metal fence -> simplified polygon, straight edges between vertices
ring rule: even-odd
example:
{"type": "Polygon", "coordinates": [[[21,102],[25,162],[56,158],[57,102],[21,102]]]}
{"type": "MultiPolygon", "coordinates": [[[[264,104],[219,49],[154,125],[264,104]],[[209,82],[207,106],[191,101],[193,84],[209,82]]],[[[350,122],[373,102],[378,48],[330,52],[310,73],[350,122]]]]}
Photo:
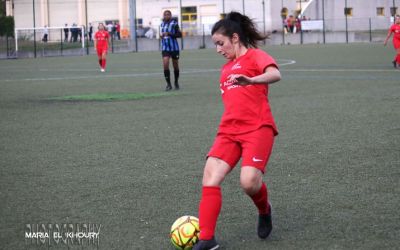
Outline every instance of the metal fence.
{"type": "MultiPolygon", "coordinates": [[[[269,45],[310,44],[382,42],[385,38],[388,29],[391,24],[391,18],[367,18],[363,19],[352,19],[347,21],[343,19],[325,20],[322,30],[303,30],[300,23],[295,33],[286,30],[282,22],[282,29],[272,31],[270,38],[265,43],[269,45]]],[[[47,42],[43,40],[44,32],[40,27],[35,30],[27,30],[19,31],[17,41],[13,38],[0,38],[0,58],[16,58],[39,57],[61,56],[84,55],[95,54],[92,40],[85,29],[76,37],[72,37],[71,32],[67,38],[62,28],[49,30],[47,42]],[[18,51],[16,51],[16,44],[18,44],[18,51]]],[[[132,41],[129,36],[122,36],[120,41],[115,34],[111,36],[111,40],[110,53],[121,53],[143,51],[156,51],[160,50],[159,30],[152,27],[146,27],[146,33],[142,30],[138,30],[136,40],[132,41]],[[151,29],[152,37],[147,33],[151,29]]],[[[207,24],[203,24],[200,29],[191,27],[189,31],[186,27],[181,28],[184,36],[179,40],[182,50],[191,49],[214,48],[211,38],[210,31],[213,25],[207,24]]],[[[263,30],[263,23],[258,23],[259,30],[263,30]]]]}

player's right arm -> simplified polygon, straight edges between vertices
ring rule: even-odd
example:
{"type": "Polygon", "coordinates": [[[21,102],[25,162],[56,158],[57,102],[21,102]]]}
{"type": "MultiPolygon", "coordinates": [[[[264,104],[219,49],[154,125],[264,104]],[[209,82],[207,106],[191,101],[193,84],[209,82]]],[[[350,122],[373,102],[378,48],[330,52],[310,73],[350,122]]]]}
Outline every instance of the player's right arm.
{"type": "Polygon", "coordinates": [[[388,32],[387,36],[384,42],[384,46],[386,46],[388,41],[390,37],[393,32],[392,27],[391,27],[388,32]]]}
{"type": "Polygon", "coordinates": [[[96,33],[93,40],[94,42],[94,48],[97,48],[97,33],[96,33]]]}
{"type": "Polygon", "coordinates": [[[235,84],[239,85],[260,84],[271,84],[277,82],[281,80],[281,75],[279,70],[274,66],[270,66],[265,69],[265,70],[263,74],[253,77],[249,77],[245,75],[239,74],[235,74],[230,76],[230,80],[234,82],[235,84]]]}

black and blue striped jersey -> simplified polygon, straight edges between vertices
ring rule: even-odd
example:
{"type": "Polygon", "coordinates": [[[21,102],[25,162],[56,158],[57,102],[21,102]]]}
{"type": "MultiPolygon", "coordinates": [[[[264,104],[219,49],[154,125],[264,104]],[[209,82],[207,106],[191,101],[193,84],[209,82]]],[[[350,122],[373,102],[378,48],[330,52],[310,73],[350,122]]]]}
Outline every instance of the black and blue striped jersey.
{"type": "Polygon", "coordinates": [[[179,45],[177,39],[178,38],[182,36],[179,26],[176,20],[171,20],[167,22],[163,21],[161,24],[160,30],[161,34],[167,32],[171,35],[167,36],[161,38],[162,42],[162,51],[179,51],[179,45]]]}

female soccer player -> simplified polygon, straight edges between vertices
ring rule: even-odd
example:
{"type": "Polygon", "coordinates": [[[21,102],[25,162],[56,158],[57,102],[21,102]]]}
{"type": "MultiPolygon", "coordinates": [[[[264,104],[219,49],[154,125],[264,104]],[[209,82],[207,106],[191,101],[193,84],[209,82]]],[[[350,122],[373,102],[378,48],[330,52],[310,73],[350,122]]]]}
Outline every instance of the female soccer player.
{"type": "Polygon", "coordinates": [[[179,58],[179,45],[177,39],[182,36],[179,26],[176,20],[172,19],[172,15],[170,10],[165,10],[163,14],[163,21],[160,28],[162,44],[162,53],[164,74],[167,85],[165,90],[168,91],[172,89],[170,77],[170,73],[169,66],[170,58],[172,58],[172,62],[174,70],[174,81],[175,89],[178,90],[179,88],[178,77],[179,79],[179,66],[178,62],[179,58]]]}
{"type": "Polygon", "coordinates": [[[391,26],[389,30],[386,38],[384,42],[385,47],[392,33],[394,33],[393,40],[393,45],[396,51],[396,56],[393,62],[392,61],[394,68],[396,68],[400,67],[400,15],[396,15],[395,18],[395,23],[391,26]]]}
{"type": "Polygon", "coordinates": [[[98,26],[98,30],[95,34],[94,39],[94,47],[96,48],[101,72],[105,72],[106,64],[106,58],[108,50],[109,38],[110,38],[109,34],[105,29],[104,23],[100,23],[98,26]]]}
{"type": "Polygon", "coordinates": [[[222,66],[219,84],[225,109],[223,113],[217,134],[213,145],[208,153],[203,175],[201,200],[199,206],[200,241],[195,245],[194,250],[215,249],[220,247],[214,237],[214,233],[218,216],[222,205],[222,199],[220,186],[227,174],[234,168],[241,157],[242,165],[240,175],[240,184],[245,193],[251,198],[258,210],[258,236],[263,239],[268,237],[272,229],[271,210],[268,200],[267,188],[263,180],[263,176],[272,148],[277,129],[271,111],[268,99],[268,90],[269,84],[279,81],[281,77],[278,67],[274,59],[265,52],[257,48],[257,43],[267,38],[258,32],[253,22],[246,16],[236,12],[231,12],[226,17],[215,24],[212,30],[212,39],[216,46],[217,53],[225,57],[228,61],[222,66]]]}

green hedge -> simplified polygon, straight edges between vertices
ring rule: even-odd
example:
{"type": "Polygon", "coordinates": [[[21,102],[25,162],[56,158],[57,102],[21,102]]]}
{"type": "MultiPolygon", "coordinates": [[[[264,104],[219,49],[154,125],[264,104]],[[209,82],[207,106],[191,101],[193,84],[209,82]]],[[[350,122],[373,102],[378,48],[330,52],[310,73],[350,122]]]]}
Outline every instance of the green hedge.
{"type": "Polygon", "coordinates": [[[14,29],[15,25],[14,21],[14,17],[10,16],[3,16],[1,17],[0,18],[0,36],[6,36],[13,37],[14,35],[14,29]]]}

